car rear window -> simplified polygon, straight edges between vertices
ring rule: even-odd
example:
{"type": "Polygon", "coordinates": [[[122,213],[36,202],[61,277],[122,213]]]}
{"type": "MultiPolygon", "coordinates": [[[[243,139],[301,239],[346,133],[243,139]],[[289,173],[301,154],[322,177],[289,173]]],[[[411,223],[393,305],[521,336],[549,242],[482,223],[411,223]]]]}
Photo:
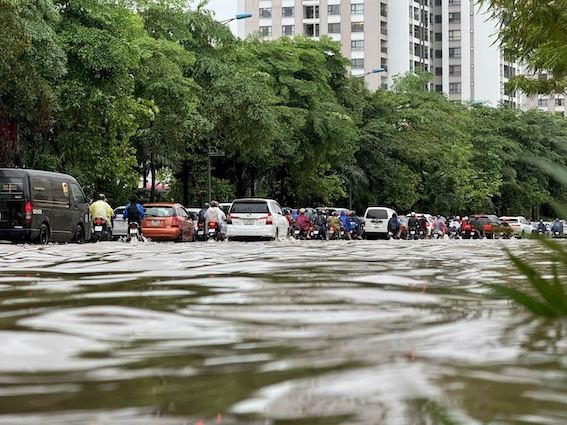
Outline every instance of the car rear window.
{"type": "Polygon", "coordinates": [[[24,180],[20,178],[8,177],[0,177],[0,199],[5,200],[9,200],[24,199],[24,180]]]}
{"type": "Polygon", "coordinates": [[[145,210],[145,215],[149,217],[171,217],[175,215],[174,213],[174,209],[171,207],[161,207],[157,206],[159,207],[147,207],[145,210]]]}
{"type": "Polygon", "coordinates": [[[231,213],[268,213],[269,211],[267,202],[236,202],[232,204],[231,213]]]}
{"type": "Polygon", "coordinates": [[[388,218],[388,214],[387,210],[381,209],[372,209],[367,211],[366,217],[370,219],[386,219],[388,218]]]}

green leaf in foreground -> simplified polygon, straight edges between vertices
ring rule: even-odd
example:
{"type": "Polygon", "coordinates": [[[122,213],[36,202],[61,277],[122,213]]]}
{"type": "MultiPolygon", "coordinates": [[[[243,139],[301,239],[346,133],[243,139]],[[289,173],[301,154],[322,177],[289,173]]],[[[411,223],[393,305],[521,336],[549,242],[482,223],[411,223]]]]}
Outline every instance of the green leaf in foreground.
{"type": "Polygon", "coordinates": [[[552,251],[551,258],[553,262],[552,271],[553,278],[549,280],[542,278],[539,272],[518,257],[513,255],[509,250],[505,249],[509,257],[518,270],[527,277],[531,285],[536,291],[539,297],[529,294],[513,288],[497,284],[488,285],[497,292],[511,299],[524,306],[539,316],[548,317],[556,317],[567,316],[567,297],[565,285],[561,281],[558,271],[558,266],[563,266],[567,268],[567,253],[563,247],[558,242],[541,240],[541,243],[552,251]]]}

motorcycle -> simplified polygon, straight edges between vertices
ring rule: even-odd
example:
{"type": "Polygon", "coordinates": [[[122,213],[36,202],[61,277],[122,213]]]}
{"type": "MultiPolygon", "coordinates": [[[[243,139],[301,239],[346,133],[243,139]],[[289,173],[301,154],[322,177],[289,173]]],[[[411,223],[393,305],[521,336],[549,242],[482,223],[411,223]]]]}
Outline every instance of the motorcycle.
{"type": "Polygon", "coordinates": [[[218,223],[214,221],[210,221],[208,224],[207,235],[208,239],[211,239],[217,241],[223,241],[224,239],[224,235],[221,231],[220,227],[218,223]]]}
{"type": "Polygon", "coordinates": [[[127,241],[130,242],[133,240],[139,241],[143,241],[143,239],[140,232],[140,226],[138,222],[130,222],[128,225],[128,236],[127,241]]]}
{"type": "Polygon", "coordinates": [[[95,217],[93,221],[94,225],[94,228],[92,236],[93,241],[96,242],[103,240],[104,241],[110,241],[111,237],[106,220],[101,217],[95,217]]]}
{"type": "Polygon", "coordinates": [[[334,226],[329,226],[328,231],[328,240],[338,240],[339,238],[339,232],[336,230],[334,226]]]}
{"type": "Polygon", "coordinates": [[[418,232],[417,228],[413,227],[411,227],[408,232],[408,239],[412,239],[417,240],[419,236],[418,237],[418,232]]]}
{"type": "Polygon", "coordinates": [[[324,234],[321,229],[320,227],[315,225],[316,226],[311,226],[309,230],[309,238],[312,239],[319,239],[324,240],[325,238],[324,234]]]}
{"type": "Polygon", "coordinates": [[[294,224],[292,227],[292,238],[300,240],[307,239],[308,233],[300,228],[296,225],[294,224]]]}
{"type": "Polygon", "coordinates": [[[452,239],[457,239],[459,237],[459,233],[457,229],[453,227],[449,229],[449,238],[452,239]]]}
{"type": "Polygon", "coordinates": [[[196,239],[198,241],[204,241],[208,240],[208,235],[205,229],[205,223],[201,221],[202,222],[199,222],[197,226],[196,239]]]}

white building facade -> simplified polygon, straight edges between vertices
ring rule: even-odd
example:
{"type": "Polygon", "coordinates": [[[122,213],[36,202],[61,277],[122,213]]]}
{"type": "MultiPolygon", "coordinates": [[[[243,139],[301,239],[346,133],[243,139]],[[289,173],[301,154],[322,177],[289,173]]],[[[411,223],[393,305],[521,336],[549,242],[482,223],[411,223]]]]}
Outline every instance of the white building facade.
{"type": "Polygon", "coordinates": [[[253,17],[239,22],[238,36],[243,37],[258,31],[268,39],[301,34],[316,37],[327,35],[340,43],[343,55],[351,60],[350,74],[364,76],[370,90],[391,87],[392,76],[419,69],[431,72],[435,75],[431,90],[442,91],[453,101],[481,102],[494,106],[502,102],[514,107],[527,107],[527,99],[515,95],[509,96],[504,93],[503,84],[511,76],[519,72],[518,64],[504,61],[497,43],[497,25],[474,0],[238,0],[238,13],[251,12],[253,17]],[[371,73],[378,68],[384,68],[385,72],[371,73]]]}

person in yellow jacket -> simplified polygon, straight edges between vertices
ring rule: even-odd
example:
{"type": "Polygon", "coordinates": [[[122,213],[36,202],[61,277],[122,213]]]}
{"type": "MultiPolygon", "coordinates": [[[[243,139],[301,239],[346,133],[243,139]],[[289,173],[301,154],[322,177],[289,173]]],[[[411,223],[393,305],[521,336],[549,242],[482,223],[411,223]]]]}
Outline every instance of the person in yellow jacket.
{"type": "Polygon", "coordinates": [[[109,230],[113,229],[112,228],[112,217],[114,212],[111,206],[106,202],[106,198],[104,194],[98,194],[98,200],[92,203],[89,208],[91,216],[93,219],[97,217],[105,218],[109,230]]]}

